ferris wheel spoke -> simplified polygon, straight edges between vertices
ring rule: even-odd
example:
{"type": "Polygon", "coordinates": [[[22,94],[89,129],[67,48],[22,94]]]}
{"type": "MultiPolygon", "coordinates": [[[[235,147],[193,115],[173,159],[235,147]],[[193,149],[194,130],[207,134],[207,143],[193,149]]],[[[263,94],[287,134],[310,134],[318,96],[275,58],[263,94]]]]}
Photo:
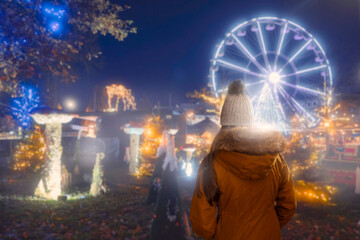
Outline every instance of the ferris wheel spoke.
{"type": "Polygon", "coordinates": [[[313,122],[315,121],[314,117],[309,114],[301,105],[300,103],[299,103],[284,90],[281,85],[278,85],[280,91],[284,93],[288,98],[295,106],[296,107],[302,111],[305,115],[309,117],[312,121],[313,122]]]}
{"type": "MultiPolygon", "coordinates": [[[[296,115],[297,113],[297,112],[293,105],[290,103],[288,99],[283,92],[279,89],[279,91],[281,95],[284,99],[285,101],[289,106],[296,115]]],[[[278,88],[277,85],[276,88],[278,88]]]]}
{"type": "Polygon", "coordinates": [[[313,40],[311,39],[309,40],[294,54],[282,67],[278,72],[279,73],[281,73],[287,65],[295,59],[311,42],[313,40]]]}
{"type": "Polygon", "coordinates": [[[286,22],[281,34],[280,41],[277,52],[275,57],[274,66],[274,71],[276,71],[277,66],[278,58],[282,49],[282,47],[284,40],[288,25],[288,22],[286,22]]]}
{"type": "Polygon", "coordinates": [[[240,51],[246,56],[250,59],[250,60],[262,73],[267,74],[268,72],[255,58],[249,51],[241,42],[234,34],[235,33],[231,33],[231,35],[234,39],[236,42],[235,44],[240,51]]]}
{"type": "Polygon", "coordinates": [[[257,25],[259,30],[259,34],[257,34],[259,42],[260,42],[260,46],[265,63],[267,67],[267,69],[270,73],[271,72],[271,68],[268,60],[266,47],[263,36],[261,26],[259,21],[257,21],[257,25]],[[260,41],[259,39],[260,36],[260,41]]]}
{"type": "Polygon", "coordinates": [[[247,69],[234,64],[228,62],[220,59],[215,60],[222,66],[228,68],[238,71],[247,73],[257,77],[264,78],[264,75],[259,73],[254,72],[247,69]]]}
{"type": "Polygon", "coordinates": [[[249,87],[260,84],[261,83],[265,82],[265,80],[261,80],[256,82],[245,84],[246,87],[249,87]]]}
{"type": "Polygon", "coordinates": [[[325,94],[325,93],[311,89],[298,85],[296,85],[280,80],[279,83],[283,83],[282,84],[293,88],[296,89],[304,91],[310,93],[317,95],[321,95],[324,96],[325,94]]]}
{"type": "Polygon", "coordinates": [[[302,70],[300,70],[296,72],[284,75],[281,75],[280,78],[283,78],[296,75],[305,73],[309,72],[314,71],[325,68],[328,66],[326,65],[323,65],[315,67],[302,70]]]}

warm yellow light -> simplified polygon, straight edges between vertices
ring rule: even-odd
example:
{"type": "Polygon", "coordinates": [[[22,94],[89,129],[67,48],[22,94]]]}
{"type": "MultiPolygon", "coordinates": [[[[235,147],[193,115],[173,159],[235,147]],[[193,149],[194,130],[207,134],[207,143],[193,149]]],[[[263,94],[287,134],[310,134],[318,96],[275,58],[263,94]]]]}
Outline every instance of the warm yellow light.
{"type": "Polygon", "coordinates": [[[70,99],[66,99],[65,101],[65,105],[66,109],[71,110],[75,110],[76,108],[76,104],[75,100],[68,98],[70,99]]]}
{"type": "Polygon", "coordinates": [[[186,169],[185,172],[188,177],[190,177],[193,171],[192,166],[192,164],[188,162],[186,165],[186,169]]]}
{"type": "Polygon", "coordinates": [[[149,136],[153,135],[152,134],[152,132],[151,128],[149,128],[146,130],[146,134],[149,136]]]}
{"type": "Polygon", "coordinates": [[[108,109],[103,110],[109,112],[116,112],[118,111],[119,101],[122,100],[124,106],[123,109],[125,111],[130,109],[131,107],[134,111],[136,109],[136,105],[135,98],[132,94],[131,89],[126,89],[123,85],[117,84],[113,84],[111,85],[106,87],[108,98],[108,109]],[[116,98],[116,104],[114,108],[112,105],[112,100],[115,96],[116,98]]]}
{"type": "Polygon", "coordinates": [[[209,104],[214,106],[215,107],[215,111],[211,111],[211,110],[208,112],[215,112],[218,117],[220,116],[221,109],[226,97],[226,92],[224,91],[222,95],[219,97],[217,97],[215,96],[205,89],[200,90],[202,91],[194,91],[194,93],[193,94],[189,94],[187,95],[188,97],[200,99],[209,104]]]}

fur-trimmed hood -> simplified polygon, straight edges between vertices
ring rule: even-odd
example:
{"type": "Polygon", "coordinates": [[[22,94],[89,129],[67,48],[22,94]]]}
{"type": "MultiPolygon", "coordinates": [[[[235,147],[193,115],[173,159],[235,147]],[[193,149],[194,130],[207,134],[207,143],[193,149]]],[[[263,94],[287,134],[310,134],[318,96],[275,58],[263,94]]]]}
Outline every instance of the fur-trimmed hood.
{"type": "Polygon", "coordinates": [[[222,129],[220,130],[213,141],[211,149],[213,152],[221,150],[232,152],[233,151],[253,155],[278,154],[285,151],[287,144],[285,139],[281,133],[277,131],[237,127],[232,127],[234,128],[222,129]]]}
{"type": "Polygon", "coordinates": [[[286,150],[286,140],[280,132],[267,130],[235,127],[233,128],[221,129],[215,138],[212,145],[211,150],[215,154],[216,158],[221,165],[234,174],[244,179],[253,180],[265,177],[273,168],[277,159],[279,159],[279,154],[286,150]]]}

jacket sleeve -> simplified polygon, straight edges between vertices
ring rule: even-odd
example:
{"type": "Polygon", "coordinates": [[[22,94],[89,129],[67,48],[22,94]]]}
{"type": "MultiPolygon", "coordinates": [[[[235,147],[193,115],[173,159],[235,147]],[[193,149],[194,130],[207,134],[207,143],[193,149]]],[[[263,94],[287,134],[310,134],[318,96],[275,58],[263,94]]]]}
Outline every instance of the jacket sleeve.
{"type": "Polygon", "coordinates": [[[288,166],[285,160],[281,154],[280,156],[281,162],[280,171],[281,177],[280,175],[280,180],[278,192],[276,199],[276,205],[275,209],[278,217],[281,229],[283,227],[290,221],[296,210],[297,205],[295,196],[295,192],[292,177],[288,166]]]}
{"type": "Polygon", "coordinates": [[[200,237],[206,239],[212,239],[215,234],[216,230],[217,221],[216,220],[217,209],[214,203],[212,207],[207,201],[202,189],[200,176],[199,174],[201,170],[199,168],[199,171],[196,182],[196,186],[193,195],[190,211],[190,219],[192,226],[192,230],[200,237]],[[201,194],[200,198],[197,194],[197,188],[200,187],[201,194]]]}

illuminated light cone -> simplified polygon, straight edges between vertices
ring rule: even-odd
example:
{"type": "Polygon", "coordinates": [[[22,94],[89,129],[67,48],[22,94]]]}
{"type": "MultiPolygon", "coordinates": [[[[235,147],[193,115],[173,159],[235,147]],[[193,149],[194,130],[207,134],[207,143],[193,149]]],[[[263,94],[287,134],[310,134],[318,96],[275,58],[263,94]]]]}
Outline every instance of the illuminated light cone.
{"type": "Polygon", "coordinates": [[[130,153],[129,172],[132,174],[136,174],[138,170],[138,165],[139,147],[140,135],[143,134],[144,130],[143,126],[141,124],[134,122],[130,122],[123,127],[123,129],[126,134],[130,135],[130,153]]]}
{"type": "Polygon", "coordinates": [[[96,143],[97,144],[93,147],[96,147],[96,159],[95,164],[93,170],[91,187],[90,188],[90,195],[95,197],[101,194],[106,192],[106,187],[104,183],[104,173],[102,160],[105,158],[105,152],[106,146],[104,142],[100,139],[95,139],[96,143]]]}
{"type": "Polygon", "coordinates": [[[192,144],[185,144],[180,148],[186,152],[187,160],[185,172],[186,172],[187,176],[190,176],[192,173],[192,166],[191,161],[193,153],[194,152],[196,151],[196,145],[192,144]]]}
{"type": "Polygon", "coordinates": [[[175,151],[175,141],[174,136],[170,137],[171,136],[168,136],[168,140],[166,148],[166,154],[163,165],[162,167],[165,172],[166,169],[168,165],[169,167],[169,169],[172,173],[176,168],[177,170],[177,159],[175,151]]]}
{"type": "Polygon", "coordinates": [[[186,156],[187,156],[186,160],[187,158],[187,162],[190,162],[192,157],[194,151],[195,153],[196,149],[196,145],[192,144],[186,144],[182,146],[181,149],[187,153],[186,156]]]}
{"type": "MultiPolygon", "coordinates": [[[[165,170],[166,160],[167,162],[169,158],[171,156],[172,159],[175,159],[172,164],[173,165],[175,164],[177,168],[177,160],[175,150],[175,135],[176,135],[178,131],[179,130],[175,128],[171,128],[166,131],[168,134],[167,139],[168,139],[165,144],[166,144],[167,154],[165,160],[164,167],[163,165],[163,170],[165,170]]],[[[171,171],[173,171],[172,169],[171,171]]]]}
{"type": "Polygon", "coordinates": [[[90,195],[95,196],[95,197],[101,194],[102,190],[104,192],[106,192],[106,189],[104,185],[103,178],[104,173],[103,170],[103,166],[101,162],[101,160],[105,158],[105,154],[102,152],[96,154],[96,161],[93,170],[92,181],[90,189],[90,195]]]}
{"type": "Polygon", "coordinates": [[[63,148],[61,143],[62,131],[62,124],[70,122],[74,116],[73,114],[69,114],[57,109],[53,109],[46,107],[41,107],[35,111],[30,114],[33,118],[38,124],[45,125],[45,138],[46,142],[45,163],[45,167],[42,173],[42,176],[38,185],[35,190],[35,195],[44,198],[57,200],[58,196],[61,195],[61,157],[63,148]]]}

